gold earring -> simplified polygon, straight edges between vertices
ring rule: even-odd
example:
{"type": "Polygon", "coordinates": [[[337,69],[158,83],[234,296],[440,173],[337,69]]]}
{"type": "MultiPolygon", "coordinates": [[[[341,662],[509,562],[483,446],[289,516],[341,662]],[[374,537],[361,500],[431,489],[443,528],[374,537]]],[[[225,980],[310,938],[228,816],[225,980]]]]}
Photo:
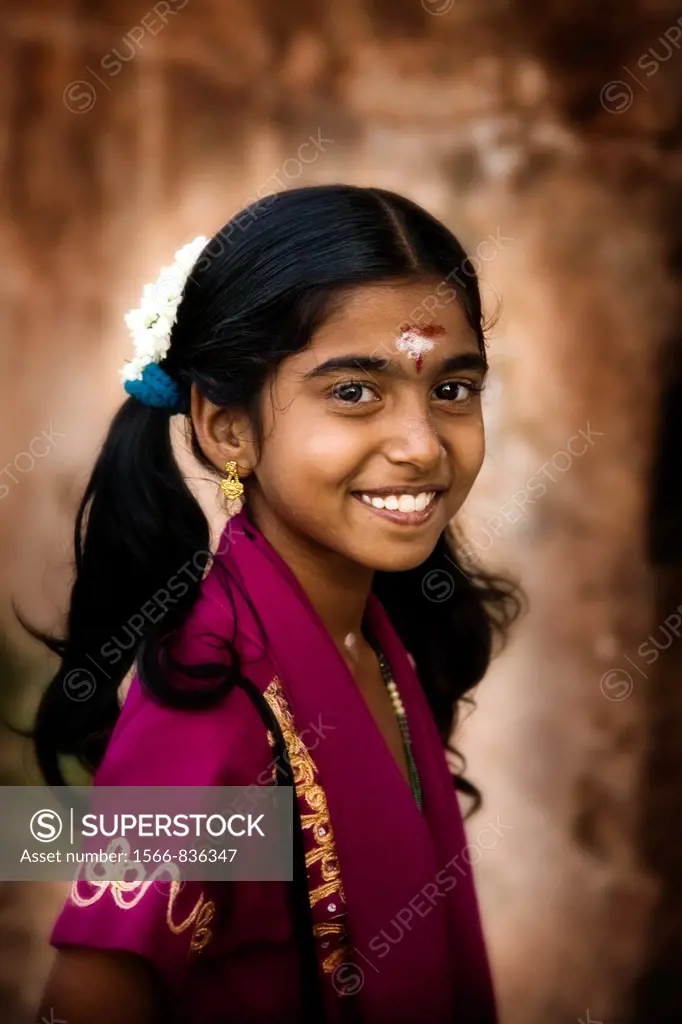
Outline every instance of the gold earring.
{"type": "Polygon", "coordinates": [[[226,463],[225,470],[227,475],[221,482],[221,488],[229,502],[234,502],[241,498],[244,492],[244,487],[239,477],[236,461],[230,461],[226,463]]]}

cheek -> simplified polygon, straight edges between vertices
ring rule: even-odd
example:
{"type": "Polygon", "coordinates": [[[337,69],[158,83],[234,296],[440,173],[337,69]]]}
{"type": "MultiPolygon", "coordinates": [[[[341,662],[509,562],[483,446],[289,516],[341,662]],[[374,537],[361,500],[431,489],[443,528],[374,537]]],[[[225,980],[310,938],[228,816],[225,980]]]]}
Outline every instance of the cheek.
{"type": "Polygon", "coordinates": [[[265,492],[276,490],[281,493],[307,495],[314,491],[317,497],[327,489],[338,489],[340,484],[354,476],[367,454],[367,447],[364,441],[364,432],[342,421],[312,421],[290,414],[279,417],[276,428],[266,435],[259,464],[258,475],[261,486],[265,492]]]}
{"type": "Polygon", "coordinates": [[[485,457],[485,434],[482,420],[473,420],[469,423],[463,423],[454,431],[451,443],[451,448],[458,472],[464,485],[470,487],[473,483],[481,468],[485,457]]]}

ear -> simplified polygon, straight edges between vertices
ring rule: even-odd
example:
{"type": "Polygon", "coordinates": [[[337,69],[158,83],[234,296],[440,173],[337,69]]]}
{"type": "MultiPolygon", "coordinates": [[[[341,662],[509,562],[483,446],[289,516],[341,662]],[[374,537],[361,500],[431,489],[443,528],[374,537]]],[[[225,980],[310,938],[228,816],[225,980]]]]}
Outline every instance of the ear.
{"type": "Polygon", "coordinates": [[[227,461],[236,461],[240,477],[244,477],[252,472],[256,464],[256,453],[251,425],[247,416],[215,405],[201,394],[194,384],[191,388],[191,416],[199,444],[204,454],[219,471],[223,472],[227,461]]]}

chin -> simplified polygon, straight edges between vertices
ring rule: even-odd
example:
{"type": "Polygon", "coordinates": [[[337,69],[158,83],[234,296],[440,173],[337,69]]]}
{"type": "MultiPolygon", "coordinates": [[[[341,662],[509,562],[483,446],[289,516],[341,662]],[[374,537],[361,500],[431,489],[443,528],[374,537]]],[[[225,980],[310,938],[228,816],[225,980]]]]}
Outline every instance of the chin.
{"type": "Polygon", "coordinates": [[[421,543],[412,545],[400,544],[382,545],[380,549],[376,546],[362,553],[356,560],[375,571],[388,572],[403,572],[415,569],[422,565],[429,557],[434,550],[438,537],[430,544],[421,543]]]}

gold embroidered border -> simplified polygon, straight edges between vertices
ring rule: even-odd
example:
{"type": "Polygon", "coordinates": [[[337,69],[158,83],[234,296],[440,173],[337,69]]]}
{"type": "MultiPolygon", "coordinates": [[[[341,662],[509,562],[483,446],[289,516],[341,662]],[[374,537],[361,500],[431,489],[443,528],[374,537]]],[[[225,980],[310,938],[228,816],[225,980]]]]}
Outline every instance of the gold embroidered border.
{"type": "MultiPolygon", "coordinates": [[[[275,676],[263,693],[280,725],[291,763],[297,797],[309,811],[300,814],[303,830],[312,830],[314,843],[305,858],[308,874],[310,906],[314,907],[319,901],[334,896],[340,904],[346,904],[333,830],[325,792],[317,780],[317,766],[299,735],[279,678],[275,676]],[[314,877],[314,865],[319,865],[319,880],[314,877]]],[[[348,951],[346,928],[343,922],[323,922],[313,926],[313,931],[323,951],[333,935],[339,946],[328,954],[321,952],[322,969],[330,974],[345,958],[348,951]]],[[[274,737],[268,733],[269,742],[274,745],[274,737]]],[[[277,768],[273,764],[273,778],[276,779],[277,768]]]]}

